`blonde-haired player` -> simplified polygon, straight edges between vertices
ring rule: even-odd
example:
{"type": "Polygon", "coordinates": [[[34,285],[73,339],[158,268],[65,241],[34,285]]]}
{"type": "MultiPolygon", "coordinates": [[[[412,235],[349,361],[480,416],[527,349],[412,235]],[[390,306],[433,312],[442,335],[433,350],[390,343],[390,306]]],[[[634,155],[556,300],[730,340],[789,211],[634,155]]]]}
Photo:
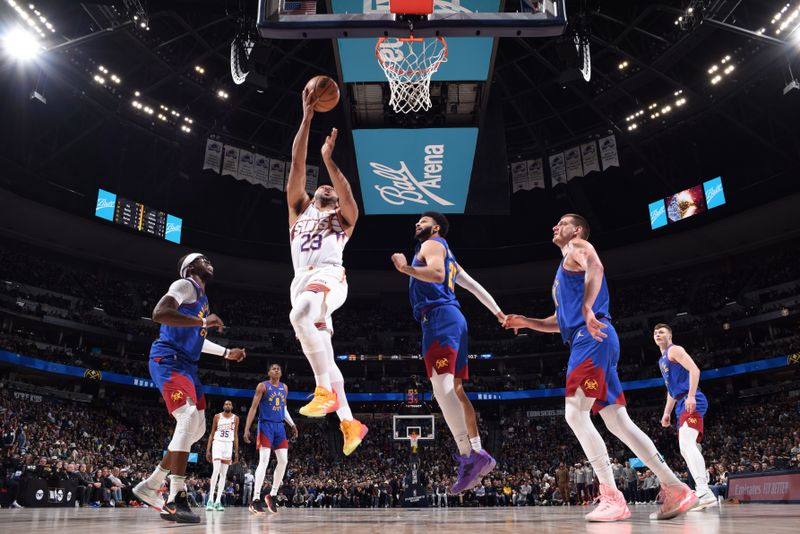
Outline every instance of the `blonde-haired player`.
{"type": "Polygon", "coordinates": [[[295,275],[291,285],[290,294],[292,307],[290,320],[314,374],[316,385],[313,400],[299,410],[301,414],[310,417],[322,417],[336,410],[344,438],[343,454],[349,455],[358,447],[368,430],[367,426],[354,419],[346,398],[343,377],[335,362],[331,338],[333,332],[332,313],[345,303],[348,289],[343,262],[343,250],[354,229],[360,212],[347,179],[332,159],[332,154],[338,133],[334,127],[321,149],[321,155],[333,184],[320,186],[312,198],[306,193],[306,161],[309,132],[317,98],[312,91],[303,90],[303,119],[292,146],[292,161],[286,188],[288,205],[291,251],[295,275]]]}
{"type": "Polygon", "coordinates": [[[211,432],[211,436],[207,443],[206,459],[213,464],[213,470],[210,482],[206,511],[225,511],[220,499],[224,493],[226,478],[229,464],[238,462],[238,416],[232,413],[233,405],[230,400],[226,400],[223,406],[223,412],[219,413],[214,416],[211,432]],[[216,498],[214,501],[214,493],[216,485],[216,498]]]}

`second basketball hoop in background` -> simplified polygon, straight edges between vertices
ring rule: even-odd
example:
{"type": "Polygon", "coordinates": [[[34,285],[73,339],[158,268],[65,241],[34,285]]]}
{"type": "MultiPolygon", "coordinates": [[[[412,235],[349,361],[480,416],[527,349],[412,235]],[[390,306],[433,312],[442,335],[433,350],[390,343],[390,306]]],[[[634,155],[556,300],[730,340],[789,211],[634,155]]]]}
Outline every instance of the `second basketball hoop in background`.
{"type": "Polygon", "coordinates": [[[327,76],[323,75],[319,75],[314,77],[307,83],[306,88],[310,91],[315,92],[318,100],[313,109],[318,112],[327,112],[331,110],[338,104],[340,97],[340,93],[338,85],[334,80],[327,76]]]}

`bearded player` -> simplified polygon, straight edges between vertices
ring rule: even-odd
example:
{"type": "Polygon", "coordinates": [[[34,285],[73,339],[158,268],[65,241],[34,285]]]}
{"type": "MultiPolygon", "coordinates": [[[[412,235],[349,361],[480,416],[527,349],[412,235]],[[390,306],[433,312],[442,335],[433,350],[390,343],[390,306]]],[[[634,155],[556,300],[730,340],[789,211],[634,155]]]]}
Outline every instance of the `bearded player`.
{"type": "Polygon", "coordinates": [[[245,443],[251,443],[250,428],[258,411],[258,421],[256,447],[259,453],[259,461],[256,472],[253,498],[248,510],[257,515],[264,515],[264,502],[272,514],[278,512],[275,499],[284,476],[288,462],[288,442],[283,422],[289,423],[292,433],[292,438],[298,437],[298,431],[286,407],[286,401],[288,394],[288,387],[280,381],[282,372],[280,364],[272,364],[269,369],[269,380],[258,384],[247,418],[244,433],[245,443]],[[260,497],[264,480],[269,463],[270,452],[274,449],[277,462],[274,472],[270,494],[266,496],[263,502],[260,497]]]}
{"type": "Polygon", "coordinates": [[[671,326],[661,323],[654,327],[654,341],[662,352],[658,365],[664,379],[667,390],[666,403],[661,421],[662,426],[666,428],[670,426],[671,413],[674,408],[677,421],[679,449],[696,484],[696,493],[700,501],[694,510],[699,510],[717,505],[717,500],[708,487],[708,473],[699,445],[703,435],[704,419],[708,406],[706,396],[699,390],[700,371],[691,357],[682,346],[673,344],[671,326]]]}
{"type": "Polygon", "coordinates": [[[590,419],[590,410],[599,413],[609,431],[622,441],[655,473],[661,484],[663,499],[659,510],[651,515],[651,519],[670,519],[689,510],[697,504],[697,497],[686,484],[681,483],[665,462],[653,443],[630,418],[626,409],[626,402],[617,371],[619,356],[619,339],[611,322],[609,296],[602,263],[595,249],[588,241],[590,231],[588,221],[578,214],[566,214],[553,228],[553,243],[560,248],[563,259],[558,268],[552,290],[556,312],[545,319],[533,319],[517,315],[507,315],[505,328],[530,328],[539,332],[560,333],[563,341],[570,349],[566,386],[565,417],[593,468],[600,483],[600,505],[584,517],[589,521],[614,521],[626,519],[631,515],[622,492],[617,489],[605,443],[590,419]]]}
{"type": "Polygon", "coordinates": [[[422,350],[427,372],[435,397],[458,448],[458,477],[451,490],[454,495],[470,489],[495,467],[496,461],[482,448],[475,411],[463,388],[463,380],[468,378],[468,344],[467,325],[454,291],[457,284],[472,293],[503,324],[505,316],[490,294],[458,264],[445,238],[450,225],[443,213],[424,212],[415,226],[415,238],[419,241],[411,266],[403,253],[395,253],[392,258],[395,268],[400,272],[409,276],[409,293],[415,319],[421,323],[423,333],[422,350]]]}
{"type": "Polygon", "coordinates": [[[287,186],[291,252],[295,274],[290,291],[292,308],[290,317],[295,333],[312,368],[316,384],[313,400],[299,410],[301,414],[310,417],[322,417],[335,411],[340,419],[340,428],[344,437],[343,453],[348,456],[359,446],[368,430],[367,426],[354,419],[347,401],[342,373],[335,362],[331,338],[333,332],[332,313],[345,303],[348,289],[343,262],[343,250],[355,227],[359,211],[348,180],[331,158],[338,133],[335,127],[322,145],[321,155],[333,185],[321,185],[311,199],[306,192],[306,162],[308,139],[316,98],[312,91],[303,90],[303,119],[292,146],[292,160],[287,186]]]}
{"type": "Polygon", "coordinates": [[[213,421],[209,439],[207,444],[206,459],[214,465],[210,482],[206,511],[224,511],[221,499],[224,492],[228,468],[232,460],[234,464],[238,462],[238,429],[239,417],[232,413],[233,403],[228,399],[223,406],[223,412],[215,415],[213,421]],[[216,485],[216,500],[213,498],[216,485]]]}
{"type": "Polygon", "coordinates": [[[205,288],[214,276],[214,267],[203,254],[193,253],[181,258],[179,265],[180,279],[172,283],[168,291],[157,303],[152,315],[153,321],[161,324],[159,338],[151,345],[149,369],[152,379],[161,392],[169,412],[176,420],[175,432],[167,448],[167,453],[151,475],[132,490],[137,497],[160,512],[163,519],[183,523],[197,523],[201,519],[191,511],[187,498],[185,476],[189,453],[192,445],[205,435],[205,399],[202,385],[199,378],[198,363],[202,352],[239,362],[246,357],[245,350],[240,348],[228,349],[205,339],[209,328],[215,328],[221,332],[225,323],[215,314],[211,314],[205,288]],[[166,475],[170,473],[170,490],[166,505],[159,492],[166,475]]]}

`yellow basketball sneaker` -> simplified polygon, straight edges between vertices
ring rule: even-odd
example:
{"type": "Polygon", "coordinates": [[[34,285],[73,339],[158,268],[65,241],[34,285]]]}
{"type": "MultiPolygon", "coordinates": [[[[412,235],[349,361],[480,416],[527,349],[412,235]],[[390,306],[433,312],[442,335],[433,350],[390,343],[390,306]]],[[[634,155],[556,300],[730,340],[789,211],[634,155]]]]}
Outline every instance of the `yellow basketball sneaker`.
{"type": "Polygon", "coordinates": [[[354,419],[350,420],[344,420],[339,424],[344,437],[344,442],[343,451],[344,455],[350,455],[361,443],[368,431],[368,427],[357,420],[354,419]]]}
{"type": "Polygon", "coordinates": [[[299,409],[299,413],[304,416],[317,418],[322,417],[329,413],[336,411],[339,407],[338,397],[335,391],[330,391],[323,387],[317,386],[314,392],[314,398],[306,405],[299,409]]]}

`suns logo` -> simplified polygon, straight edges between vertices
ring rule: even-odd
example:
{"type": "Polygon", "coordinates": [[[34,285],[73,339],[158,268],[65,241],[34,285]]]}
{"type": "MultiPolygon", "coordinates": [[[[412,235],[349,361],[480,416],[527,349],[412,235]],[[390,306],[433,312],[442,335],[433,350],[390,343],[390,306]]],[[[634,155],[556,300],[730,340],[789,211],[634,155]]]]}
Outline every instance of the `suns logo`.
{"type": "Polygon", "coordinates": [[[173,402],[175,402],[179,401],[184,398],[184,393],[181,391],[176,391],[172,393],[170,397],[173,402]]]}
{"type": "Polygon", "coordinates": [[[435,361],[435,368],[438,370],[447,367],[449,362],[447,358],[441,358],[435,361]]]}
{"type": "Polygon", "coordinates": [[[588,390],[597,390],[598,388],[598,383],[596,380],[591,378],[587,378],[584,382],[584,388],[588,390]]]}

